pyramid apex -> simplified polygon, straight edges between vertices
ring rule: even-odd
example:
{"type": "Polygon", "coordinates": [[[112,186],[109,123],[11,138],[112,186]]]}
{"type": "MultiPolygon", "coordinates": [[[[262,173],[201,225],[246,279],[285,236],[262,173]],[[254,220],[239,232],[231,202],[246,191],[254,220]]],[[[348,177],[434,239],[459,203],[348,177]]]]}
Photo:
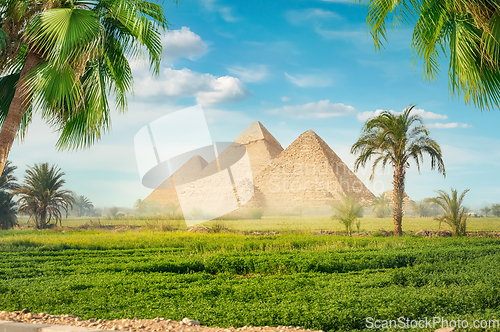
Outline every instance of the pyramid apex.
{"type": "Polygon", "coordinates": [[[241,133],[237,136],[234,142],[246,145],[252,142],[261,140],[265,140],[272,143],[277,146],[281,147],[281,145],[276,139],[264,126],[260,121],[254,121],[241,133]]]}

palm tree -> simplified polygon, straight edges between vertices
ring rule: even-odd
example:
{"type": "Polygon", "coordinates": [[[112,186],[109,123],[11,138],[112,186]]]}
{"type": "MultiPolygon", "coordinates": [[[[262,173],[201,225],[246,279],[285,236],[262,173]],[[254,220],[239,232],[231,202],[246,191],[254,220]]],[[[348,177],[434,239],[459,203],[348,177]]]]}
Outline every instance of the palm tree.
{"type": "Polygon", "coordinates": [[[142,0],[98,0],[94,1],[78,0],[0,0],[0,122],[2,126],[0,133],[0,170],[2,170],[16,134],[23,138],[35,110],[40,111],[42,116],[60,135],[57,145],[58,149],[74,149],[90,146],[110,128],[110,107],[107,95],[113,95],[119,112],[127,111],[127,94],[132,91],[133,79],[128,59],[137,59],[145,50],[149,57],[150,67],[155,76],[159,73],[162,51],[160,32],[169,27],[161,5],[142,0]]]}
{"type": "Polygon", "coordinates": [[[366,121],[363,127],[361,136],[351,149],[351,154],[359,154],[355,162],[355,171],[364,166],[372,157],[376,156],[372,169],[370,180],[373,180],[377,165],[381,163],[384,170],[387,164],[394,168],[393,179],[393,215],[395,228],[394,236],[402,235],[403,201],[404,195],[406,170],[410,165],[410,159],[414,160],[420,173],[420,164],[423,160],[423,155],[428,154],[431,159],[431,169],[437,168],[445,177],[445,169],[440,147],[434,140],[429,137],[429,132],[425,126],[421,117],[416,115],[410,115],[415,105],[410,105],[400,114],[394,114],[388,111],[384,111],[378,116],[366,121]]]}
{"type": "Polygon", "coordinates": [[[491,212],[491,208],[487,206],[483,207],[480,211],[487,217],[489,212],[491,212]]]}
{"type": "Polygon", "coordinates": [[[470,215],[467,208],[462,206],[463,200],[465,195],[470,189],[464,190],[459,197],[456,189],[451,188],[451,196],[443,190],[436,191],[439,195],[437,197],[426,199],[426,201],[437,204],[442,208],[444,215],[440,217],[435,217],[436,220],[447,223],[452,228],[453,236],[464,236],[466,233],[466,223],[467,219],[470,215]]]}
{"type": "Polygon", "coordinates": [[[13,200],[14,191],[18,189],[17,178],[13,174],[13,173],[17,167],[11,165],[10,161],[7,161],[4,169],[0,178],[0,229],[7,229],[17,225],[17,218],[16,214],[17,210],[15,206],[15,202],[13,200]]]}
{"type": "Polygon", "coordinates": [[[387,39],[386,34],[386,23],[391,16],[397,26],[415,23],[412,45],[414,56],[423,60],[424,68],[424,76],[429,80],[435,80],[440,71],[440,58],[441,54],[449,55],[448,75],[450,92],[457,95],[464,94],[466,103],[472,103],[481,109],[500,108],[500,2],[496,0],[433,0],[411,1],[359,0],[360,4],[367,1],[368,9],[367,21],[376,49],[380,50],[387,39]]]}
{"type": "Polygon", "coordinates": [[[74,203],[73,192],[61,189],[66,182],[62,178],[65,174],[53,164],[50,168],[47,162],[42,164],[35,164],[34,167],[29,167],[26,171],[23,184],[16,192],[22,197],[17,201],[20,205],[19,212],[29,214],[30,216],[30,221],[34,221],[35,228],[40,229],[46,228],[50,225],[52,220],[61,224],[62,216],[61,210],[65,211],[68,216],[68,209],[72,207],[74,203]]]}
{"type": "MultiPolygon", "coordinates": [[[[362,216],[363,210],[363,206],[357,203],[355,196],[349,195],[340,194],[340,201],[333,205],[333,208],[335,212],[332,219],[341,221],[340,222],[344,225],[349,236],[351,237],[352,227],[357,219],[362,216]]],[[[359,224],[358,226],[357,226],[359,231],[359,224]]]]}
{"type": "Polygon", "coordinates": [[[390,213],[390,205],[391,201],[386,195],[382,194],[377,197],[376,197],[372,200],[371,205],[373,207],[375,216],[378,218],[383,218],[390,213]]]}
{"type": "Polygon", "coordinates": [[[431,212],[431,208],[429,204],[424,199],[423,201],[415,202],[412,207],[413,212],[421,217],[427,217],[429,216],[431,212]]]}
{"type": "Polygon", "coordinates": [[[86,197],[82,195],[78,195],[74,196],[74,202],[73,207],[72,209],[76,211],[78,217],[84,216],[87,211],[91,211],[94,207],[94,206],[90,200],[86,197]]]}
{"type": "Polygon", "coordinates": [[[493,204],[491,210],[492,214],[497,217],[500,217],[500,204],[493,204]]]}

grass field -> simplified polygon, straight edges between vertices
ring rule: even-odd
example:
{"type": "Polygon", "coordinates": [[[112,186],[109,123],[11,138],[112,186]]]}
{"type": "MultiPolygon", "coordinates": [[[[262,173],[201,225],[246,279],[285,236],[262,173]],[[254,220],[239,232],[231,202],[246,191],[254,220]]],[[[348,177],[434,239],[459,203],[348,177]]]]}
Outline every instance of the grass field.
{"type": "MultiPolygon", "coordinates": [[[[278,217],[265,217],[261,219],[209,221],[203,224],[209,227],[215,223],[222,223],[231,230],[252,232],[255,231],[259,232],[274,231],[283,232],[295,230],[309,232],[321,230],[344,231],[343,225],[337,221],[332,220],[327,216],[308,216],[300,217],[296,216],[278,217]]],[[[95,218],[83,217],[79,218],[71,217],[62,221],[63,226],[76,227],[86,224],[97,224],[98,220],[102,226],[124,225],[133,226],[156,226],[158,222],[166,224],[167,220],[155,220],[153,216],[151,220],[143,219],[136,219],[132,216],[119,219],[103,218],[95,218]]],[[[405,217],[403,220],[403,227],[404,231],[435,230],[439,230],[439,223],[431,217],[422,218],[420,217],[405,217]]],[[[485,231],[484,232],[500,231],[500,218],[496,217],[488,217],[486,218],[469,218],[467,230],[471,232],[485,231]]],[[[376,231],[381,229],[390,230],[394,228],[392,218],[376,218],[369,216],[361,218],[361,231],[370,232],[376,231]]],[[[185,222],[181,220],[167,221],[173,226],[180,229],[186,229],[185,222]]],[[[27,217],[19,217],[19,224],[24,225],[27,221],[27,217]]],[[[444,222],[441,226],[442,229],[450,229],[444,222]]]]}
{"type": "MultiPolygon", "coordinates": [[[[365,318],[396,319],[401,316],[413,319],[438,316],[450,319],[500,319],[500,240],[489,238],[424,238],[409,236],[397,238],[297,235],[251,236],[231,233],[205,234],[178,232],[127,231],[115,232],[98,230],[56,231],[11,230],[0,232],[0,310],[19,310],[27,306],[32,312],[47,312],[53,314],[74,314],[87,319],[92,317],[105,319],[163,317],[178,320],[188,316],[210,326],[299,326],[327,331],[367,331],[365,318]]],[[[466,331],[494,331],[499,329],[469,329],[466,331]]]]}

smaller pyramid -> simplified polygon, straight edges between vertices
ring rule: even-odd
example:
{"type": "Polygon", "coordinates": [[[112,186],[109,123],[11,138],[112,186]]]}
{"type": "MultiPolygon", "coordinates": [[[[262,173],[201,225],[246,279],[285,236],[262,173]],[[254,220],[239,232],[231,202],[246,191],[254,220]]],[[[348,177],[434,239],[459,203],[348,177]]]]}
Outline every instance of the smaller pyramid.
{"type": "Polygon", "coordinates": [[[175,187],[195,180],[197,176],[208,164],[201,156],[197,155],[190,159],[148,196],[144,200],[145,202],[150,201],[156,201],[163,205],[174,205],[179,206],[179,202],[177,193],[175,187]]]}

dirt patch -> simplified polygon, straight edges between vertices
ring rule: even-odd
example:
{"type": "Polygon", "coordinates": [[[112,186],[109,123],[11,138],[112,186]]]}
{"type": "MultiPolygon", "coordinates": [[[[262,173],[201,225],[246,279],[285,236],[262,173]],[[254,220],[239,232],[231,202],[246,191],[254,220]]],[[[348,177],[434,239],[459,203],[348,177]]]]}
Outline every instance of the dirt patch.
{"type": "Polygon", "coordinates": [[[140,332],[146,331],[151,332],[159,331],[180,332],[234,332],[238,331],[279,332],[302,331],[312,331],[312,330],[289,326],[267,327],[258,327],[246,326],[239,328],[223,328],[202,326],[200,322],[185,318],[181,322],[163,318],[145,319],[117,319],[113,320],[95,319],[84,320],[74,315],[50,315],[46,313],[32,313],[27,309],[13,312],[0,311],[0,320],[23,323],[40,324],[47,324],[73,326],[86,327],[95,329],[140,332]]]}

